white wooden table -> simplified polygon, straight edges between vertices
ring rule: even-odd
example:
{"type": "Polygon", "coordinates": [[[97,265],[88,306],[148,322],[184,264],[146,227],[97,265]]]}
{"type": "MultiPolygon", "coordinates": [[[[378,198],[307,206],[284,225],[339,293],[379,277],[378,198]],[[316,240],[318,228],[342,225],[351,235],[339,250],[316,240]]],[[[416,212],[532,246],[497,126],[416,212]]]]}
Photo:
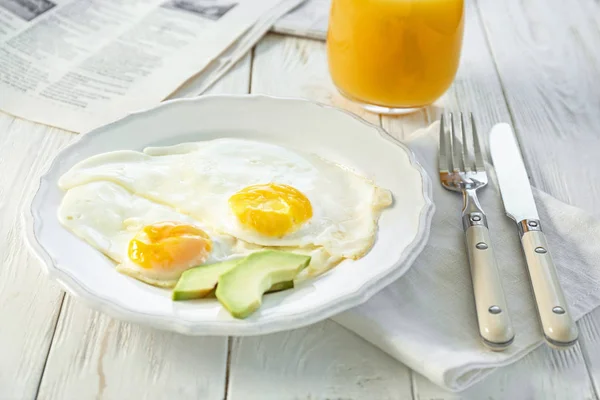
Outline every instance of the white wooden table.
{"type": "MultiPolygon", "coordinates": [[[[560,353],[543,346],[513,365],[499,370],[486,380],[459,394],[448,393],[335,323],[326,321],[304,329],[260,337],[238,338],[197,338],[162,332],[115,320],[93,311],[67,295],[46,277],[24,246],[19,215],[23,199],[33,190],[38,178],[59,149],[77,138],[74,134],[0,114],[0,399],[241,399],[548,399],[597,399],[600,392],[600,309],[579,320],[581,336],[578,346],[560,353]]],[[[469,110],[475,113],[483,133],[498,121],[510,121],[516,128],[534,184],[562,200],[600,215],[600,2],[593,0],[566,1],[562,0],[480,0],[467,6],[467,23],[461,67],[456,82],[438,105],[450,110],[469,110]]],[[[336,94],[327,72],[325,43],[270,34],[210,91],[224,93],[260,93],[311,98],[355,111],[400,138],[440,117],[440,107],[434,107],[407,117],[393,118],[365,114],[336,94]]]]}

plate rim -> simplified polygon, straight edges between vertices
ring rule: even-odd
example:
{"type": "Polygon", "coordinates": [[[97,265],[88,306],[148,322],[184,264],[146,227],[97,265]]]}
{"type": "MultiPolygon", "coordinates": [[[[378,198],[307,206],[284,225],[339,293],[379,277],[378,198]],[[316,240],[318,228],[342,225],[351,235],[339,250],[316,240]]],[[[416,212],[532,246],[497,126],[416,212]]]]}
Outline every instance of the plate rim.
{"type": "MultiPolygon", "coordinates": [[[[435,212],[435,205],[432,199],[432,183],[431,179],[410,148],[378,126],[351,112],[335,106],[304,98],[275,96],[260,94],[211,94],[188,98],[170,99],[149,108],[138,110],[83,134],[77,139],[60,150],[40,176],[37,186],[24,204],[26,208],[21,214],[24,229],[23,233],[30,251],[38,260],[42,269],[49,278],[57,281],[66,292],[87,304],[91,308],[99,311],[119,320],[131,322],[159,329],[195,336],[248,336],[272,333],[299,328],[319,322],[366,302],[378,292],[401,277],[412,265],[427,243],[430,235],[432,217],[435,212]],[[364,283],[357,291],[341,296],[319,307],[284,316],[276,317],[266,321],[256,321],[246,324],[233,323],[229,320],[205,322],[196,322],[172,316],[161,316],[133,311],[111,300],[89,291],[85,285],[61,268],[39,241],[36,235],[36,214],[40,219],[34,208],[44,182],[51,180],[49,176],[63,157],[82,142],[116,126],[141,117],[158,109],[172,107],[180,103],[189,102],[201,103],[216,98],[221,99],[283,101],[310,104],[349,116],[369,128],[377,131],[382,139],[403,149],[407,155],[411,166],[416,169],[421,177],[424,204],[420,212],[418,229],[416,235],[405,249],[402,256],[391,266],[391,271],[364,283]],[[401,265],[409,265],[404,270],[401,265]]],[[[430,129],[432,125],[421,129],[430,129]]]]}

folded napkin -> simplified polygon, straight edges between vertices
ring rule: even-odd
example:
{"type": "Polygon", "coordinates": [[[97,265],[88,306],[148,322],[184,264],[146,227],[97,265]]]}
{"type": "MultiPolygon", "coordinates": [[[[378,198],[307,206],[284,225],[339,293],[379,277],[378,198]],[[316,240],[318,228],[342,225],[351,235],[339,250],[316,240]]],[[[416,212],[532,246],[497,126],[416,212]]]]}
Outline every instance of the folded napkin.
{"type": "MultiPolygon", "coordinates": [[[[444,190],[438,181],[437,160],[438,137],[423,130],[415,133],[406,141],[433,181],[433,198],[436,208],[428,244],[409,270],[402,278],[385,288],[364,304],[334,317],[335,321],[356,333],[440,386],[453,391],[463,390],[491,373],[495,368],[515,362],[542,343],[542,336],[527,272],[515,224],[505,214],[495,177],[492,170],[490,185],[478,193],[484,210],[488,217],[489,228],[516,337],[511,347],[503,352],[493,352],[483,346],[479,337],[470,275],[460,214],[462,203],[461,195],[444,190]]],[[[534,188],[534,195],[542,223],[566,298],[574,316],[577,320],[600,304],[600,221],[581,210],[565,204],[534,188]]]]}

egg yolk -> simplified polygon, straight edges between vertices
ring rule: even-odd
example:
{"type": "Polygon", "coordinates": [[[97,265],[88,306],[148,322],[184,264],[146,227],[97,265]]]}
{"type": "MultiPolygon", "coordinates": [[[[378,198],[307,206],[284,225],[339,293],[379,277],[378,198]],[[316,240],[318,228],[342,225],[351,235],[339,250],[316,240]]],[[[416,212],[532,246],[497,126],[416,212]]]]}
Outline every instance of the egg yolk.
{"type": "Polygon", "coordinates": [[[209,236],[202,230],[191,225],[174,222],[162,222],[146,226],[138,232],[134,238],[130,241],[128,249],[128,257],[135,263],[146,269],[155,269],[170,270],[176,268],[189,268],[204,263],[212,250],[212,242],[209,236]]]}
{"type": "Polygon", "coordinates": [[[312,207],[308,198],[302,193],[293,187],[283,184],[270,183],[249,186],[232,195],[229,199],[229,204],[234,214],[242,225],[266,236],[280,237],[295,230],[302,224],[312,217],[312,207]]]}

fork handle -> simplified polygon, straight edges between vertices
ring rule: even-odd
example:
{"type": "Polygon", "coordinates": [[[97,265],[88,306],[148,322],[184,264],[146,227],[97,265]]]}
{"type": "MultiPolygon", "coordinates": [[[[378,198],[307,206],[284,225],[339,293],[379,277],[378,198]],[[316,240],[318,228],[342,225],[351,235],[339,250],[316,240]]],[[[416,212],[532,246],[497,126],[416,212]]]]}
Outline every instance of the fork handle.
{"type": "Polygon", "coordinates": [[[513,341],[514,335],[497,265],[484,213],[473,213],[464,215],[466,240],[472,280],[480,336],[483,340],[485,345],[491,349],[498,351],[506,349],[513,341]]]}
{"type": "Polygon", "coordinates": [[[578,339],[578,330],[567,304],[559,282],[553,260],[548,249],[548,245],[538,220],[524,220],[519,223],[519,229],[521,236],[521,243],[525,256],[540,320],[547,343],[556,348],[564,348],[572,346],[578,339]]]}

